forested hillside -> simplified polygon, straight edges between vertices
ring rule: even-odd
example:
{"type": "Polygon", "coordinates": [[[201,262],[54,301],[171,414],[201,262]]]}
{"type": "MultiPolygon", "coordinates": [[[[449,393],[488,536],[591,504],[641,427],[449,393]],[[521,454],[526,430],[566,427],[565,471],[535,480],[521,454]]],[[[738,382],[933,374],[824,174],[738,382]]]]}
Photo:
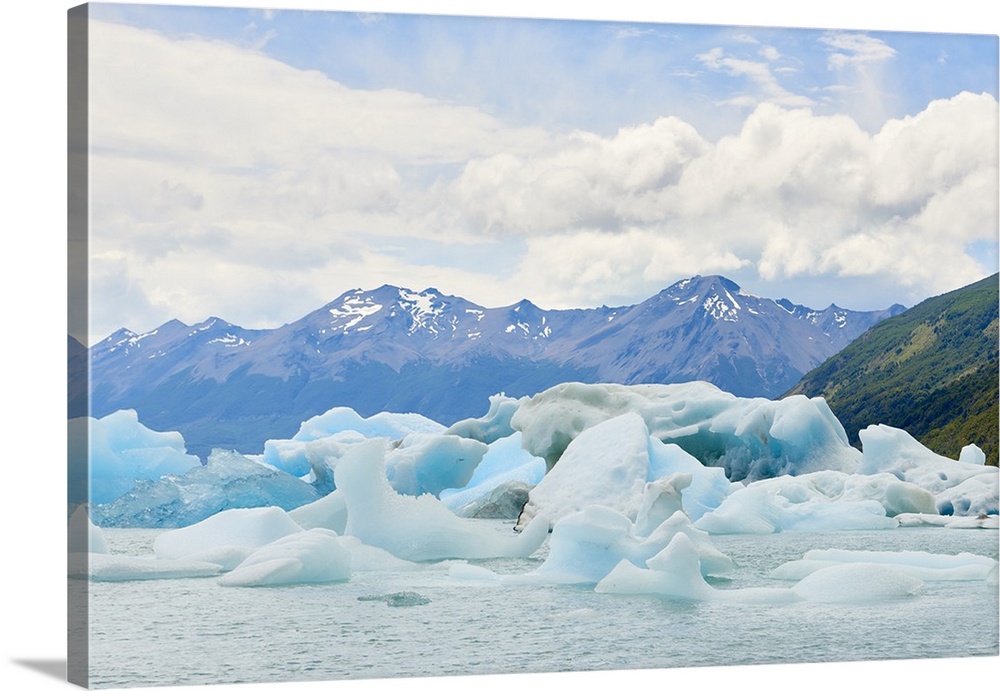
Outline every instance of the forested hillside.
{"type": "Polygon", "coordinates": [[[928,299],[900,315],[878,323],[849,346],[806,375],[787,395],[796,393],[825,397],[831,408],[844,425],[853,444],[858,444],[858,431],[871,424],[882,423],[901,428],[938,453],[957,459],[962,446],[973,442],[982,448],[990,465],[998,464],[998,368],[1000,361],[998,354],[998,275],[994,275],[948,294],[928,299]]]}

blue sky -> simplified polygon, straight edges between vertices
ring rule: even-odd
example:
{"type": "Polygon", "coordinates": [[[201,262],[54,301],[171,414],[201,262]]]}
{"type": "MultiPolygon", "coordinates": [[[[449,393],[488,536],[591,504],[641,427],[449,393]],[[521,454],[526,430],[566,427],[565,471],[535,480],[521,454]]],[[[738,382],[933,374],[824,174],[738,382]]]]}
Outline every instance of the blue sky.
{"type": "Polygon", "coordinates": [[[527,298],[547,308],[633,303],[695,272],[727,274],[752,292],[823,307],[832,302],[857,309],[910,304],[997,271],[997,37],[986,35],[655,23],[650,21],[530,19],[92,4],[92,309],[91,341],[122,325],[142,332],[174,316],[191,323],[213,315],[253,328],[289,322],[349,289],[391,283],[419,290],[430,285],[493,307],[527,298]]]}

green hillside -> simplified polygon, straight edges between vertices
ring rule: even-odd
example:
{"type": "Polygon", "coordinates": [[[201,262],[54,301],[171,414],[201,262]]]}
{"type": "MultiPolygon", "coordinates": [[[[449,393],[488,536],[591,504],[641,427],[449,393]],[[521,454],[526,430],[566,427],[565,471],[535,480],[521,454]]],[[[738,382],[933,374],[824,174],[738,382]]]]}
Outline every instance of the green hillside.
{"type": "Polygon", "coordinates": [[[858,431],[871,424],[882,423],[901,428],[938,453],[955,459],[964,445],[975,442],[986,454],[989,465],[998,464],[998,428],[1000,424],[998,370],[1000,359],[998,355],[998,274],[976,283],[923,302],[900,315],[878,323],[850,345],[805,376],[786,396],[797,393],[823,397],[843,424],[853,444],[859,444],[858,431]]]}

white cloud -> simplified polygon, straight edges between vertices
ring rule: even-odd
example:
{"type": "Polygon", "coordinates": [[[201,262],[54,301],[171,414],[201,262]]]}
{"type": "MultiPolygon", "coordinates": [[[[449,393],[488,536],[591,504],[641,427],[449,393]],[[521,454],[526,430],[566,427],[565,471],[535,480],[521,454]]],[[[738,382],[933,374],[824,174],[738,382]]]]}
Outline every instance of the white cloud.
{"type": "MultiPolygon", "coordinates": [[[[483,112],[401,91],[361,91],[348,89],[319,73],[294,69],[250,50],[201,39],[170,40],[158,33],[91,21],[90,144],[95,305],[112,305],[113,258],[131,265],[130,294],[143,293],[145,308],[172,305],[178,318],[202,320],[208,295],[219,304],[212,312],[231,319],[248,312],[247,297],[261,306],[280,294],[307,309],[306,300],[329,300],[328,290],[346,274],[344,264],[366,255],[373,263],[379,256],[361,254],[360,242],[376,242],[381,234],[423,233],[399,209],[423,203],[425,181],[449,166],[502,151],[528,153],[549,141],[541,130],[509,127],[483,112]]],[[[96,309],[94,328],[99,337],[121,325],[129,311],[96,309]]],[[[278,313],[261,307],[247,325],[279,319],[278,313]]],[[[159,319],[164,310],[151,308],[149,319],[159,319]]],[[[142,330],[159,322],[131,323],[142,330]]],[[[367,266],[353,272],[360,281],[367,266]]]]}
{"type": "Polygon", "coordinates": [[[150,32],[94,22],[91,97],[91,203],[95,338],[123,325],[143,330],[174,316],[193,323],[213,314],[247,326],[273,326],[298,317],[349,288],[395,283],[419,289],[431,285],[493,306],[528,297],[547,307],[629,302],[648,296],[672,280],[695,273],[737,273],[771,281],[865,277],[939,293],[996,269],[978,265],[965,247],[997,241],[997,101],[990,95],[959,94],[869,134],[850,116],[823,116],[786,106],[767,63],[733,59],[718,48],[700,56],[704,66],[748,80],[758,101],[769,91],[780,98],[756,105],[737,133],[712,143],[679,117],[664,117],[605,136],[583,131],[565,135],[512,127],[481,111],[407,92],[351,90],[316,72],[297,70],[250,50],[202,40],[172,41],[150,32]],[[459,247],[482,248],[497,246],[495,263],[463,261],[459,247]],[[420,243],[419,259],[407,252],[420,243]]]}
{"type": "Polygon", "coordinates": [[[667,119],[605,139],[579,134],[533,157],[500,156],[472,161],[452,187],[449,208],[462,210],[451,222],[489,234],[522,234],[529,240],[520,280],[559,304],[607,302],[601,297],[650,292],[671,276],[754,267],[761,278],[882,276],[901,285],[944,291],[980,277],[986,269],[965,253],[967,244],[997,240],[997,102],[989,95],[964,94],[934,103],[916,117],[889,122],[873,137],[846,116],[818,116],[805,109],[787,110],[768,103],[757,107],[738,134],[710,145],[683,122],[667,119]]]}
{"type": "MultiPolygon", "coordinates": [[[[696,55],[696,59],[711,70],[746,79],[755,87],[755,91],[727,99],[726,104],[749,108],[761,102],[768,102],[790,107],[800,107],[813,105],[813,101],[806,96],[790,92],[781,85],[775,75],[769,62],[762,62],[728,56],[721,47],[715,47],[704,53],[696,55]]],[[[772,61],[780,57],[777,50],[768,45],[760,50],[766,60],[772,61]]]]}
{"type": "Polygon", "coordinates": [[[761,56],[765,58],[769,61],[773,62],[781,58],[781,54],[774,46],[766,45],[761,48],[759,52],[761,56]]]}

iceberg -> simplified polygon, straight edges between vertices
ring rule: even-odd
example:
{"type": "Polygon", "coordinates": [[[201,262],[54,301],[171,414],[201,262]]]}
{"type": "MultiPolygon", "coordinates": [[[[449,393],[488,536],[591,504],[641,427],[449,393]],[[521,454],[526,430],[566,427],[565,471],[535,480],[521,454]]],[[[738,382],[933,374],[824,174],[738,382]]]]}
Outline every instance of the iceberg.
{"type": "Polygon", "coordinates": [[[879,530],[896,528],[899,524],[897,520],[886,516],[884,507],[875,500],[856,501],[810,502],[783,507],[779,528],[783,531],[828,532],[859,530],[879,530]]]}
{"type": "MultiPolygon", "coordinates": [[[[162,432],[151,430],[139,422],[137,413],[133,410],[120,410],[98,419],[88,417],[71,419],[68,424],[68,434],[71,453],[89,459],[89,501],[96,505],[114,501],[133,488],[138,480],[158,480],[161,476],[182,474],[201,465],[200,459],[187,453],[182,435],[177,431],[162,432]]],[[[81,467],[88,467],[84,462],[81,467]]]]}
{"type": "Polygon", "coordinates": [[[970,444],[963,447],[960,452],[959,462],[975,465],[985,465],[986,459],[985,453],[975,444],[970,444]]]}
{"type": "Polygon", "coordinates": [[[605,420],[583,431],[568,445],[559,462],[552,467],[529,495],[529,500],[518,521],[518,527],[526,525],[537,515],[542,515],[554,525],[564,516],[578,512],[590,506],[604,506],[623,514],[631,521],[636,519],[649,473],[648,432],[643,418],[634,413],[626,413],[617,417],[605,420]]]}
{"type": "Polygon", "coordinates": [[[314,483],[324,494],[334,490],[332,475],[336,462],[353,444],[367,439],[380,438],[399,440],[413,433],[430,434],[441,434],[445,429],[443,425],[416,413],[397,413],[383,412],[364,418],[351,408],[339,406],[313,417],[301,423],[298,432],[289,440],[269,440],[265,442],[263,461],[275,468],[300,477],[312,473],[314,483]]]}
{"type": "Polygon", "coordinates": [[[858,603],[913,596],[922,589],[923,582],[889,565],[868,563],[841,563],[808,575],[790,588],[747,588],[727,590],[716,589],[704,580],[700,570],[698,552],[686,534],[676,535],[664,549],[646,562],[648,568],[642,568],[626,560],[619,562],[611,572],[596,585],[595,591],[601,593],[651,595],[673,599],[771,605],[806,601],[824,603],[858,603]]]}
{"type": "Polygon", "coordinates": [[[893,529],[901,525],[896,516],[906,514],[936,513],[934,496],[925,489],[886,473],[871,475],[852,475],[828,469],[796,476],[783,476],[756,481],[733,493],[716,509],[704,515],[695,525],[711,534],[741,533],[765,534],[769,532],[790,531],[832,532],[836,531],[893,529]]]}
{"type": "Polygon", "coordinates": [[[936,554],[919,551],[890,552],[882,551],[859,551],[836,549],[808,551],[802,559],[783,564],[771,572],[770,577],[783,580],[800,580],[817,571],[842,564],[871,564],[892,566],[899,571],[923,581],[952,581],[985,580],[992,569],[996,568],[997,560],[984,556],[965,553],[954,555],[936,554]]]}
{"type": "Polygon", "coordinates": [[[467,484],[489,448],[486,443],[453,435],[439,434],[413,433],[406,436],[387,454],[385,463],[387,479],[397,492],[413,496],[424,494],[439,495],[443,490],[463,487],[467,484]]]}
{"type": "Polygon", "coordinates": [[[530,489],[541,481],[545,473],[545,465],[542,459],[532,456],[521,447],[521,433],[514,433],[491,442],[482,460],[475,469],[470,479],[463,487],[442,490],[439,497],[444,504],[459,516],[475,518],[478,513],[492,514],[478,517],[517,518],[527,499],[526,493],[522,500],[519,495],[525,488],[530,489]]]}
{"type": "Polygon", "coordinates": [[[223,511],[192,525],[167,532],[158,536],[154,542],[154,553],[158,559],[187,559],[203,561],[212,561],[217,554],[231,555],[234,550],[238,552],[245,551],[244,558],[255,549],[286,536],[302,532],[302,528],[283,510],[277,507],[233,509],[223,511]]]}
{"type": "Polygon", "coordinates": [[[900,569],[881,564],[863,563],[843,563],[812,573],[790,588],[794,593],[811,602],[831,603],[883,602],[887,599],[909,597],[919,593],[923,585],[921,580],[905,573],[900,569]]]}
{"type": "Polygon", "coordinates": [[[358,445],[340,460],[335,472],[338,490],[342,492],[347,508],[346,534],[356,537],[366,544],[384,549],[398,557],[410,561],[432,561],[452,558],[467,559],[481,559],[497,557],[526,557],[536,551],[547,535],[549,526],[545,520],[534,521],[520,535],[499,533],[494,526],[458,517],[432,495],[410,496],[397,493],[386,479],[384,467],[388,446],[387,441],[375,439],[358,445]]]}
{"type": "Polygon", "coordinates": [[[885,425],[872,425],[859,432],[863,450],[863,459],[859,472],[864,474],[889,473],[902,480],[922,488],[934,495],[937,514],[972,516],[982,514],[997,514],[1000,506],[1000,478],[997,467],[981,465],[972,461],[979,456],[973,451],[965,451],[966,462],[958,462],[935,453],[925,447],[904,431],[885,425]]]}
{"type": "Polygon", "coordinates": [[[883,507],[885,515],[892,516],[902,513],[936,513],[934,498],[930,492],[916,485],[901,480],[889,473],[880,473],[872,475],[853,475],[830,470],[794,476],[784,476],[758,481],[749,486],[764,488],[794,504],[802,504],[812,502],[855,502],[876,501],[883,507]]]}
{"type": "Polygon", "coordinates": [[[692,475],[687,473],[675,473],[646,484],[643,491],[642,500],[637,515],[633,532],[640,536],[647,536],[665,521],[679,511],[683,514],[682,501],[682,492],[692,484],[692,475]]]}
{"type": "Polygon", "coordinates": [[[660,523],[656,530],[646,537],[635,535],[635,526],[628,517],[608,507],[592,505],[584,510],[566,517],[554,525],[549,544],[549,552],[544,562],[535,571],[508,580],[515,582],[573,584],[586,584],[597,583],[606,576],[623,560],[638,566],[644,566],[649,559],[662,551],[678,534],[683,534],[692,546],[702,574],[718,576],[732,572],[733,562],[709,543],[707,534],[694,528],[685,514],[680,510],[660,523]]]}
{"type": "Polygon", "coordinates": [[[223,567],[215,563],[189,559],[165,560],[135,556],[92,553],[88,555],[72,554],[68,561],[70,578],[88,578],[93,581],[104,582],[116,582],[148,580],[198,578],[212,577],[219,574],[223,567]]]}
{"type": "Polygon", "coordinates": [[[691,484],[681,490],[683,509],[693,522],[706,513],[718,507],[726,497],[742,485],[731,482],[727,479],[724,468],[704,466],[700,461],[677,445],[663,442],[651,435],[649,447],[650,467],[650,478],[661,478],[678,472],[691,475],[691,484]]]}
{"type": "Polygon", "coordinates": [[[343,534],[346,527],[347,517],[347,505],[342,493],[336,490],[322,498],[289,511],[289,516],[304,529],[323,528],[334,531],[339,534],[343,534]]]}
{"type": "Polygon", "coordinates": [[[326,494],[335,490],[335,471],[338,460],[357,444],[373,438],[382,438],[394,442],[386,460],[386,474],[397,491],[415,496],[426,493],[439,495],[442,490],[466,485],[488,448],[486,444],[477,440],[443,432],[443,426],[416,414],[380,413],[369,418],[362,418],[351,409],[340,407],[303,423],[299,432],[291,440],[269,440],[265,442],[263,462],[294,476],[306,478],[321,493],[326,494]]]}
{"type": "Polygon", "coordinates": [[[961,516],[915,513],[906,513],[895,516],[902,527],[938,526],[959,529],[1000,529],[1000,516],[987,514],[971,516],[961,516]]]}
{"type": "Polygon", "coordinates": [[[628,595],[653,595],[671,599],[705,601],[718,601],[765,604],[779,604],[798,601],[800,597],[786,588],[750,588],[734,590],[720,590],[712,587],[703,577],[700,564],[699,552],[688,535],[682,532],[675,535],[661,551],[646,561],[646,569],[627,560],[620,561],[595,587],[597,593],[628,595]]]}
{"type": "Polygon", "coordinates": [[[651,435],[666,443],[674,443],[706,465],[724,468],[729,480],[753,480],[785,474],[797,474],[824,469],[854,472],[860,463],[860,453],[849,445],[846,433],[823,399],[792,396],[776,401],[759,398],[738,398],[704,381],[680,384],[627,385],[566,383],[558,385],[522,401],[511,419],[511,427],[522,432],[525,448],[534,455],[544,458],[549,468],[556,466],[571,442],[586,430],[612,418],[628,413],[639,415],[645,422],[651,435]]]}
{"type": "Polygon", "coordinates": [[[303,477],[320,492],[324,494],[334,491],[334,470],[337,462],[353,445],[366,439],[361,433],[351,430],[347,430],[329,436],[307,441],[291,440],[265,440],[262,461],[271,467],[297,477],[303,477]]]}
{"type": "Polygon", "coordinates": [[[479,418],[473,418],[461,420],[448,427],[445,433],[476,440],[490,445],[503,438],[511,436],[515,431],[511,424],[511,419],[518,408],[522,399],[515,399],[508,397],[501,393],[489,397],[489,408],[486,414],[479,418]]]}
{"type": "Polygon", "coordinates": [[[357,412],[348,407],[336,407],[302,422],[299,430],[292,438],[296,441],[310,441],[331,436],[344,431],[354,431],[369,439],[378,437],[382,437],[393,440],[400,439],[412,433],[424,433],[439,434],[444,432],[445,427],[439,423],[416,413],[399,413],[381,412],[366,418],[361,417],[357,412]]]}
{"type": "Polygon", "coordinates": [[[774,495],[765,488],[751,486],[737,490],[727,497],[718,508],[704,515],[693,523],[695,527],[711,534],[769,534],[774,532],[781,526],[783,507],[788,501],[774,495]]]}
{"type": "Polygon", "coordinates": [[[179,476],[169,475],[154,481],[139,481],[135,487],[113,502],[93,507],[94,520],[106,527],[177,528],[197,523],[226,509],[274,506],[289,510],[314,501],[320,496],[316,489],[303,481],[234,452],[216,449],[209,457],[206,466],[200,465],[179,476]]]}
{"type": "Polygon", "coordinates": [[[286,535],[255,550],[233,570],[219,578],[219,584],[225,586],[254,587],[317,583],[328,583],[349,580],[351,575],[351,553],[341,542],[336,533],[322,528],[316,528],[307,531],[286,535]]]}

